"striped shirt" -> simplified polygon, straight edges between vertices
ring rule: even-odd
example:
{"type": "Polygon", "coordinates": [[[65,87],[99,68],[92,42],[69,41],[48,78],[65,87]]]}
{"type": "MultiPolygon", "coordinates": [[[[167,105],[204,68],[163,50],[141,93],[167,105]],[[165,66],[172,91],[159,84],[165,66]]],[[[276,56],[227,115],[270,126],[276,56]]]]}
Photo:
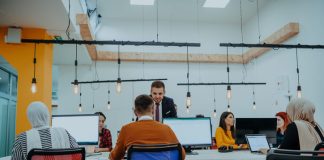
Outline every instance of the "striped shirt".
{"type": "Polygon", "coordinates": [[[18,135],[15,141],[12,151],[12,160],[26,160],[27,158],[28,152],[33,148],[51,149],[52,148],[77,148],[78,146],[75,139],[64,129],[62,128],[50,128],[46,127],[46,128],[37,129],[33,129],[29,131],[21,133],[22,134],[18,135]],[[38,138],[38,142],[36,137],[40,137],[38,138]]]}

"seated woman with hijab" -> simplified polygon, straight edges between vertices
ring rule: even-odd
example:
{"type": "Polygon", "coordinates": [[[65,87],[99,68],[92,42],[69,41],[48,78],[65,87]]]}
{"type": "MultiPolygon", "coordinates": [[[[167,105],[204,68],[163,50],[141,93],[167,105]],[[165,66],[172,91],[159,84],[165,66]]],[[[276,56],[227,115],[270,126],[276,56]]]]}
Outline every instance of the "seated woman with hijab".
{"type": "Polygon", "coordinates": [[[27,113],[28,119],[32,126],[32,129],[29,130],[18,135],[15,141],[12,151],[12,160],[26,160],[28,153],[31,149],[38,148],[48,149],[55,148],[77,148],[78,146],[75,140],[65,129],[61,128],[51,128],[49,125],[49,113],[48,109],[44,103],[37,101],[32,103],[28,106],[27,113]]]}
{"type": "Polygon", "coordinates": [[[313,151],[316,145],[324,140],[323,131],[319,125],[315,122],[314,118],[315,108],[314,104],[307,100],[302,98],[297,98],[292,100],[291,100],[287,107],[287,113],[288,117],[292,123],[289,124],[285,132],[284,139],[282,143],[279,147],[280,149],[301,150],[311,150],[313,151]]]}

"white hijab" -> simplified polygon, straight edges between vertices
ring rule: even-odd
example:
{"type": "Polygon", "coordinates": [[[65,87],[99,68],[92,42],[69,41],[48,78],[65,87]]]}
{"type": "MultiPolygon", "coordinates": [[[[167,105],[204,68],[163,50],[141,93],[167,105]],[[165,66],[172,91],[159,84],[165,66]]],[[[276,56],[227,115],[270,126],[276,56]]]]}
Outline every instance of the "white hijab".
{"type": "Polygon", "coordinates": [[[300,146],[300,150],[314,150],[315,146],[322,141],[321,140],[321,139],[314,127],[317,125],[321,132],[323,134],[321,127],[317,124],[316,123],[314,119],[315,108],[314,104],[307,100],[302,98],[297,98],[292,100],[291,100],[287,107],[287,114],[291,121],[295,123],[297,127],[299,139],[300,146]]]}
{"type": "Polygon", "coordinates": [[[65,129],[61,128],[51,128],[49,127],[49,113],[48,109],[45,104],[39,101],[36,101],[31,103],[28,107],[27,112],[28,119],[32,126],[32,129],[27,131],[26,133],[27,137],[27,154],[31,149],[36,148],[42,148],[42,144],[40,136],[38,130],[49,128],[50,129],[51,137],[47,137],[51,139],[51,147],[54,148],[70,148],[70,143],[69,138],[65,129]]]}
{"type": "Polygon", "coordinates": [[[28,118],[30,123],[31,123],[32,127],[33,128],[37,128],[42,127],[49,126],[49,113],[48,109],[45,104],[39,101],[34,101],[36,102],[33,102],[28,106],[27,113],[28,118]]]}

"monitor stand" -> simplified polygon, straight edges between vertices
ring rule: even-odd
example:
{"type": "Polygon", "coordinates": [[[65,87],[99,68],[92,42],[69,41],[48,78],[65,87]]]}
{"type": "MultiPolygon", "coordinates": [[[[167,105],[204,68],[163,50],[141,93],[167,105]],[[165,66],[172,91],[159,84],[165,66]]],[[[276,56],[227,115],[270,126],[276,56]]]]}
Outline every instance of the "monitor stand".
{"type": "Polygon", "coordinates": [[[184,148],[187,156],[188,155],[198,155],[198,152],[193,152],[192,148],[190,146],[185,146],[184,148]]]}

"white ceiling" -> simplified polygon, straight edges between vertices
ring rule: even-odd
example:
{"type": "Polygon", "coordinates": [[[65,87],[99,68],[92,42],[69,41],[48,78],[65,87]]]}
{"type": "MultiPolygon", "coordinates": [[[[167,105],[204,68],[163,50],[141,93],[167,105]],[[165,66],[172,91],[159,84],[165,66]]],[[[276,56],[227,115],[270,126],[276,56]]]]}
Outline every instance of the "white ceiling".
{"type": "MultiPolygon", "coordinates": [[[[223,23],[240,23],[240,0],[231,0],[225,9],[207,8],[202,7],[205,0],[163,0],[155,1],[154,6],[136,6],[130,5],[130,0],[97,0],[98,11],[102,16],[104,20],[114,19],[123,20],[127,19],[140,20],[156,20],[156,11],[157,5],[159,10],[159,20],[170,20],[185,21],[223,23]]],[[[69,0],[0,0],[0,26],[13,26],[24,27],[43,28],[47,29],[50,34],[63,36],[65,38],[65,33],[68,23],[68,13],[66,7],[65,7],[69,0]]],[[[75,57],[75,47],[72,45],[55,45],[54,50],[54,64],[73,64],[75,57]]],[[[242,0],[243,22],[256,15],[256,0],[242,0]]],[[[79,64],[91,64],[91,60],[84,46],[79,48],[79,64]]],[[[71,12],[73,11],[80,10],[80,4],[78,0],[71,0],[71,12]]],[[[259,7],[260,9],[267,3],[266,0],[259,0],[259,7]]],[[[80,39],[80,35],[75,35],[76,39],[80,39]]],[[[72,34],[75,29],[71,24],[72,34]]],[[[94,2],[95,0],[87,0],[94,2]]]]}
{"type": "MultiPolygon", "coordinates": [[[[240,0],[231,0],[226,8],[206,8],[202,7],[205,1],[206,0],[158,0],[160,1],[155,0],[154,6],[146,6],[130,5],[130,0],[97,0],[98,10],[104,19],[125,19],[142,20],[143,18],[146,20],[157,20],[157,5],[158,7],[158,20],[166,20],[193,21],[198,21],[220,23],[240,23],[240,0]]],[[[243,22],[246,21],[257,13],[257,0],[242,0],[242,4],[243,22]]],[[[261,9],[269,1],[263,0],[259,0],[259,9],[261,9]]]]}

